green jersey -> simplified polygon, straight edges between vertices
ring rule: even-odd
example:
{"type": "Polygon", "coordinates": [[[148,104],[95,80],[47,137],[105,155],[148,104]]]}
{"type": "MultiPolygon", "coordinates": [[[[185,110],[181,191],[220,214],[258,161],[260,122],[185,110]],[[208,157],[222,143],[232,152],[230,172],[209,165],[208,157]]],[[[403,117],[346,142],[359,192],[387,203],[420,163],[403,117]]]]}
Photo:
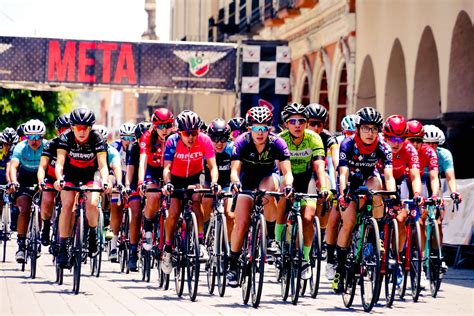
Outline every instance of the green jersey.
{"type": "Polygon", "coordinates": [[[286,130],[280,133],[279,136],[284,139],[287,144],[290,154],[290,158],[292,173],[295,174],[312,173],[312,162],[319,157],[325,157],[324,145],[320,136],[316,133],[310,130],[306,129],[304,133],[304,137],[301,143],[297,145],[293,143],[291,136],[288,130],[286,130]]]}

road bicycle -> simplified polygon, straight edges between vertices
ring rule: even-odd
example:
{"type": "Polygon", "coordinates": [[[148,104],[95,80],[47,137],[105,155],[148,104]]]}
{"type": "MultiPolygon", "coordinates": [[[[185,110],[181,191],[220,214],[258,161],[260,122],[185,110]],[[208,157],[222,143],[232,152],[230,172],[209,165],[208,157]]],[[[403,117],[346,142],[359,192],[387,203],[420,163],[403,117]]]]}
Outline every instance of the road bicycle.
{"type": "Polygon", "coordinates": [[[97,244],[98,252],[90,258],[90,270],[91,276],[99,277],[100,275],[102,263],[102,255],[105,249],[106,245],[104,230],[104,214],[101,201],[102,197],[100,195],[98,203],[98,213],[97,238],[97,244]]]}
{"type": "Polygon", "coordinates": [[[123,205],[123,210],[118,239],[118,261],[120,265],[120,271],[128,274],[130,271],[128,264],[129,259],[130,255],[130,240],[129,236],[131,216],[131,211],[128,203],[128,199],[124,199],[122,193],[119,198],[123,205]]]}
{"type": "Polygon", "coordinates": [[[7,243],[11,236],[10,225],[11,218],[10,215],[10,203],[7,185],[0,185],[1,197],[3,200],[3,206],[2,210],[0,236],[0,240],[3,246],[3,251],[2,262],[6,262],[6,257],[7,243]]]}

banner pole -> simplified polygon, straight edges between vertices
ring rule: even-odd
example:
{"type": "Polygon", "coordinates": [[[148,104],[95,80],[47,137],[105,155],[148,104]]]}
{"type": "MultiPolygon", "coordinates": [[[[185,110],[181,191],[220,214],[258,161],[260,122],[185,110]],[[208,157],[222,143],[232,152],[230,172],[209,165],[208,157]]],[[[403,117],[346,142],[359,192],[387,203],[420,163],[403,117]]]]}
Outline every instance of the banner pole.
{"type": "Polygon", "coordinates": [[[241,62],[241,58],[242,40],[239,38],[237,42],[236,70],[235,87],[235,91],[236,95],[234,108],[233,113],[234,116],[239,116],[241,115],[240,110],[240,102],[241,104],[240,95],[241,85],[240,74],[241,62]]]}

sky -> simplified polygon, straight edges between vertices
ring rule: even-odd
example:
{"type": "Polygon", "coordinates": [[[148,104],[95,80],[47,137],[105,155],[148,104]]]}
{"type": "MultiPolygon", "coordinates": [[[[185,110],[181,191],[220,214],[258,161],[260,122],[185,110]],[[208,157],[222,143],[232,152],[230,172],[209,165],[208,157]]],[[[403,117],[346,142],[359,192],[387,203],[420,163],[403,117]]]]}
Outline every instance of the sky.
{"type": "MultiPolygon", "coordinates": [[[[147,29],[147,15],[144,9],[144,0],[0,0],[0,36],[44,37],[55,38],[122,41],[140,41],[142,33],[147,29]]],[[[161,40],[169,40],[170,11],[170,0],[156,0],[157,5],[156,32],[161,40]]]]}

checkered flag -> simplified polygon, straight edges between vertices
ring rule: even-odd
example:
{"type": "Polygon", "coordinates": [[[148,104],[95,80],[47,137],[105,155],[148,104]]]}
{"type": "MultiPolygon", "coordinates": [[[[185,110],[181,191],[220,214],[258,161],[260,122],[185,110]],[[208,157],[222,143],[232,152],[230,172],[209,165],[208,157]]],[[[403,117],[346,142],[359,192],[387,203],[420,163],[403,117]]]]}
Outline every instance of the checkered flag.
{"type": "Polygon", "coordinates": [[[290,87],[290,50],[286,42],[276,41],[245,41],[242,50],[242,71],[241,94],[266,94],[289,95],[291,90],[290,87]]]}

